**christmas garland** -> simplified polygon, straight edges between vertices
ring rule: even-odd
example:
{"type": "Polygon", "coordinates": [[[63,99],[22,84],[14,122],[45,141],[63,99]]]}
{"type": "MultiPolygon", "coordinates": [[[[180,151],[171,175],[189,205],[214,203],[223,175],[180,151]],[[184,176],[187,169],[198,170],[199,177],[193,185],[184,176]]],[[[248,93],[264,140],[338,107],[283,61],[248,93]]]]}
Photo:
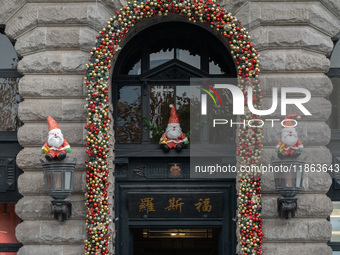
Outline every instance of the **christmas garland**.
{"type": "MultiPolygon", "coordinates": [[[[120,42],[124,39],[129,30],[144,19],[174,13],[187,16],[190,22],[204,22],[221,33],[229,44],[230,51],[237,65],[239,81],[238,85],[244,93],[246,103],[247,97],[247,90],[250,85],[253,90],[253,104],[255,108],[259,108],[261,104],[262,94],[260,89],[258,75],[260,71],[259,66],[258,54],[249,40],[250,36],[239,20],[229,13],[214,0],[205,1],[201,0],[180,1],[164,0],[146,1],[137,1],[129,2],[107,22],[107,27],[103,29],[97,37],[96,47],[91,48],[89,62],[86,66],[85,84],[87,89],[87,111],[88,115],[86,128],[87,132],[87,152],[89,159],[85,162],[87,167],[86,184],[86,207],[87,211],[86,222],[87,239],[85,241],[85,255],[103,255],[109,253],[108,243],[113,234],[109,232],[110,214],[108,199],[108,179],[109,171],[107,158],[110,150],[110,139],[109,91],[108,87],[109,71],[112,65],[112,58],[119,49],[120,42]]],[[[238,211],[238,224],[240,232],[240,254],[247,255],[262,254],[262,246],[261,195],[261,181],[259,173],[249,171],[238,176],[240,184],[238,195],[239,202],[238,211]]],[[[238,129],[239,143],[237,151],[239,158],[239,164],[243,166],[250,166],[259,165],[262,148],[261,140],[262,136],[262,129],[255,127],[247,127],[238,129]]],[[[245,115],[241,117],[241,121],[260,118],[246,109],[245,115]]]]}

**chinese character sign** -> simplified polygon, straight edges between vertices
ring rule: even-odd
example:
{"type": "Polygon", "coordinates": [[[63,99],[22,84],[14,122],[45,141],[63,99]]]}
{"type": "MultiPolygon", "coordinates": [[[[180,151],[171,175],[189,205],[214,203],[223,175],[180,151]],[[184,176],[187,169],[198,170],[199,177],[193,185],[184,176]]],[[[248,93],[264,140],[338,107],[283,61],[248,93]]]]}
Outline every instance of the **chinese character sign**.
{"type": "Polygon", "coordinates": [[[206,193],[188,193],[177,194],[179,193],[148,193],[150,194],[137,193],[129,194],[128,198],[129,206],[128,204],[129,216],[131,218],[183,218],[222,218],[223,198],[223,193],[216,192],[206,193]]]}

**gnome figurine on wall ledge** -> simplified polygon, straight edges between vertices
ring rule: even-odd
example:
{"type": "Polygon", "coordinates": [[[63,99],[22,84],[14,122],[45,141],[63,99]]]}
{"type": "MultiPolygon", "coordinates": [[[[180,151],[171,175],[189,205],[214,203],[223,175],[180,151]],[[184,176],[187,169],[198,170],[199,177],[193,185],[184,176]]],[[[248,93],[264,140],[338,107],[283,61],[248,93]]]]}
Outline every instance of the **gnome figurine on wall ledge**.
{"type": "Polygon", "coordinates": [[[165,133],[161,136],[159,144],[161,144],[164,151],[169,153],[170,149],[176,149],[176,151],[181,151],[183,147],[183,144],[189,144],[188,139],[184,133],[182,132],[176,110],[173,104],[170,105],[171,111],[169,120],[165,133]]]}
{"type": "Polygon", "coordinates": [[[299,138],[296,130],[294,126],[293,119],[296,118],[298,119],[302,117],[296,114],[286,115],[284,122],[284,125],[286,125],[282,127],[282,130],[281,137],[276,147],[276,151],[278,154],[279,159],[283,159],[287,157],[296,157],[300,156],[302,151],[303,151],[303,145],[299,138]]]}
{"type": "Polygon", "coordinates": [[[70,153],[71,149],[69,143],[64,138],[62,133],[57,123],[53,118],[49,116],[47,119],[49,129],[48,138],[48,139],[43,146],[41,150],[41,154],[45,154],[45,158],[49,161],[53,160],[55,158],[61,160],[65,158],[66,157],[66,153],[70,153]]]}

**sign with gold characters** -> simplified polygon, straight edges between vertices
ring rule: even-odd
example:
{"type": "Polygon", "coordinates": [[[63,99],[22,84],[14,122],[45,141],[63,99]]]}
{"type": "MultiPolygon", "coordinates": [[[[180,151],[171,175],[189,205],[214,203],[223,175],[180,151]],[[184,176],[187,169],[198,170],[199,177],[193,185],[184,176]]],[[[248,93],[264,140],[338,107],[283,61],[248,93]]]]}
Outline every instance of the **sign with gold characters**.
{"type": "Polygon", "coordinates": [[[128,210],[130,218],[222,218],[223,204],[223,193],[219,192],[199,193],[192,192],[188,193],[128,193],[128,210]]]}

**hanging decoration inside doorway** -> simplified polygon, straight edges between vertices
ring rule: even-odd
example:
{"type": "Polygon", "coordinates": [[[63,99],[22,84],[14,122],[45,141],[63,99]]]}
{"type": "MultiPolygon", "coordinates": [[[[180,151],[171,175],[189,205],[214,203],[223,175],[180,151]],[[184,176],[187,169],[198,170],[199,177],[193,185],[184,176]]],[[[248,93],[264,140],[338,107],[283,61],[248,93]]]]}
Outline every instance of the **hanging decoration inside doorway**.
{"type": "MultiPolygon", "coordinates": [[[[187,16],[189,21],[196,23],[205,23],[213,29],[217,30],[225,38],[238,69],[239,86],[245,94],[245,102],[247,98],[247,89],[250,85],[253,90],[253,106],[258,109],[261,105],[262,95],[259,83],[258,75],[260,71],[259,66],[258,54],[250,41],[250,36],[239,20],[213,0],[204,1],[200,0],[180,1],[166,0],[156,0],[147,2],[139,1],[129,2],[108,21],[106,27],[98,34],[95,48],[91,48],[89,62],[86,66],[85,82],[87,90],[87,112],[88,116],[86,128],[87,132],[87,147],[86,152],[89,158],[86,162],[87,169],[86,182],[86,207],[87,211],[86,224],[87,238],[85,242],[85,255],[100,255],[109,254],[108,243],[111,237],[109,229],[110,220],[109,216],[108,191],[108,163],[110,123],[109,106],[109,90],[108,86],[109,72],[112,65],[112,58],[120,48],[120,44],[130,30],[145,19],[157,16],[178,14],[187,16]]],[[[259,173],[246,172],[239,176],[240,183],[239,188],[238,224],[240,232],[240,249],[239,254],[246,255],[262,254],[261,188],[261,181],[259,173]]],[[[239,156],[239,164],[245,166],[259,165],[262,148],[262,130],[258,127],[249,126],[238,130],[238,143],[237,156],[239,156]]],[[[252,114],[246,107],[245,115],[240,118],[241,122],[260,118],[252,114]]]]}

